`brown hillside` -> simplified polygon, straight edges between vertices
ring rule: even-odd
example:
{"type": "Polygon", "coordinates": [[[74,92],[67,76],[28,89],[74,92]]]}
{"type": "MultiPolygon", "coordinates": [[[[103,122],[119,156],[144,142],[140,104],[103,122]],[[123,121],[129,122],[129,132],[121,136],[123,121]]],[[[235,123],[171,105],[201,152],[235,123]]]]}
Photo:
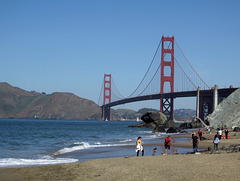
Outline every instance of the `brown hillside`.
{"type": "Polygon", "coordinates": [[[99,106],[92,101],[79,97],[71,93],[54,93],[49,95],[33,92],[28,92],[16,87],[12,87],[12,86],[6,83],[0,83],[0,118],[34,118],[36,117],[40,119],[75,119],[79,120],[92,119],[100,119],[100,115],[101,111],[99,106]]]}

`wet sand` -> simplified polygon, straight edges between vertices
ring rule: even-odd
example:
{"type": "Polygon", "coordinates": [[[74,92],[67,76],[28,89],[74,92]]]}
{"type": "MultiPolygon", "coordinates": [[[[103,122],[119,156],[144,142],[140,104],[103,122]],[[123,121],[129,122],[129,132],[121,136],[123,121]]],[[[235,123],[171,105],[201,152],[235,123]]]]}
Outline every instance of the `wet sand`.
{"type": "MultiPolygon", "coordinates": [[[[134,157],[128,157],[104,159],[100,159],[83,162],[67,164],[35,167],[15,168],[0,168],[0,181],[23,181],[42,180],[46,181],[55,180],[75,180],[73,181],[82,180],[102,180],[106,181],[111,180],[187,180],[228,180],[235,181],[239,180],[240,172],[239,173],[240,163],[240,153],[204,154],[191,154],[154,156],[134,157]]],[[[232,145],[233,144],[240,144],[240,133],[230,133],[231,139],[227,140],[221,140],[220,147],[226,144],[232,145]]],[[[214,134],[209,135],[204,135],[204,137],[211,140],[205,140],[200,142],[199,147],[206,148],[212,145],[212,139],[214,134]]],[[[191,143],[176,143],[172,146],[192,147],[191,143]]]]}

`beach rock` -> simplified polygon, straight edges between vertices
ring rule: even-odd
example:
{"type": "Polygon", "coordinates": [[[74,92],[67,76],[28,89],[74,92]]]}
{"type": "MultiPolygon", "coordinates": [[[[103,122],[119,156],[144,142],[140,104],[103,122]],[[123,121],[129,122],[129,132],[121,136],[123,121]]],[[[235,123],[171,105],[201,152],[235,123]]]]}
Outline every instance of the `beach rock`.
{"type": "Polygon", "coordinates": [[[131,125],[127,127],[131,127],[144,128],[152,128],[152,124],[146,123],[142,122],[144,123],[135,124],[137,125],[131,125]]]}
{"type": "Polygon", "coordinates": [[[232,145],[224,145],[221,147],[219,147],[219,151],[217,152],[214,150],[214,145],[212,145],[208,147],[208,151],[212,154],[216,154],[217,153],[217,154],[232,153],[240,152],[240,144],[236,144],[232,145]]]}
{"type": "Polygon", "coordinates": [[[166,123],[167,119],[165,115],[163,113],[159,112],[155,112],[151,111],[152,112],[148,112],[141,117],[141,120],[145,122],[146,123],[151,123],[156,124],[162,127],[162,125],[164,125],[166,123]]]}
{"type": "Polygon", "coordinates": [[[172,127],[175,128],[175,124],[173,120],[168,120],[161,126],[164,128],[168,128],[172,127]]]}
{"type": "Polygon", "coordinates": [[[190,124],[189,122],[188,128],[203,128],[204,126],[200,120],[195,118],[194,118],[190,124]]]}
{"type": "Polygon", "coordinates": [[[235,127],[233,131],[236,132],[240,132],[240,128],[239,127],[235,127]]]}
{"type": "Polygon", "coordinates": [[[163,128],[158,126],[157,125],[155,129],[154,127],[153,133],[158,132],[165,133],[167,131],[163,128]]]}
{"type": "Polygon", "coordinates": [[[225,145],[221,148],[224,150],[228,150],[230,147],[230,145],[225,145]]]}
{"type": "Polygon", "coordinates": [[[187,129],[188,127],[188,123],[183,123],[177,127],[180,129],[187,129]]]}
{"type": "Polygon", "coordinates": [[[167,133],[175,133],[179,132],[177,128],[170,127],[167,131],[167,133]]]}
{"type": "Polygon", "coordinates": [[[132,127],[147,128],[152,128],[154,129],[153,132],[165,132],[165,130],[166,126],[171,125],[172,125],[172,123],[167,121],[167,117],[162,113],[160,112],[150,111],[146,113],[141,117],[141,120],[144,122],[136,125],[132,125],[128,127],[132,127]]]}

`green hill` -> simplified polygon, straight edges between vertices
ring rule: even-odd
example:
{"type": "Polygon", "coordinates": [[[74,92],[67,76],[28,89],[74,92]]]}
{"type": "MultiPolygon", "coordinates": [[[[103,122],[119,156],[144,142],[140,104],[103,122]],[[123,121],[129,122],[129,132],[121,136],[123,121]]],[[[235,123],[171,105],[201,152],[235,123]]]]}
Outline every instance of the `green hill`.
{"type": "Polygon", "coordinates": [[[0,83],[0,118],[24,118],[55,119],[75,119],[79,120],[92,119],[100,119],[101,109],[99,106],[92,101],[79,97],[71,93],[65,93],[57,92],[47,95],[45,93],[29,92],[21,89],[17,87],[12,86],[7,83],[0,83]]]}

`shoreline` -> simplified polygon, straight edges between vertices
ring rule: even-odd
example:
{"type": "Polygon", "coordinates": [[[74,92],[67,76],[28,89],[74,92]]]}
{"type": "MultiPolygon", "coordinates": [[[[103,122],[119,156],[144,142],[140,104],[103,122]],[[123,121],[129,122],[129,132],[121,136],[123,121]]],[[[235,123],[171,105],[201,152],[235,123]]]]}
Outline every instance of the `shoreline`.
{"type": "MultiPolygon", "coordinates": [[[[238,180],[239,176],[240,160],[240,152],[232,153],[228,153],[227,151],[220,149],[225,145],[240,145],[240,133],[236,132],[230,132],[230,139],[225,140],[222,139],[219,146],[220,150],[217,152],[204,151],[199,154],[188,154],[168,155],[146,156],[142,157],[130,156],[115,158],[110,158],[98,159],[80,162],[43,166],[12,168],[0,168],[0,181],[5,180],[19,181],[32,180],[97,180],[160,180],[211,180],[215,179],[222,180],[228,179],[229,180],[238,180]]],[[[203,148],[205,149],[213,145],[212,140],[215,134],[203,134],[206,140],[200,141],[199,148],[203,148]]],[[[174,147],[180,146],[183,147],[192,148],[192,144],[189,142],[179,143],[173,143],[174,147]]],[[[147,146],[154,146],[152,145],[144,145],[147,146]]]]}
{"type": "Polygon", "coordinates": [[[190,154],[159,156],[133,157],[120,158],[98,159],[84,162],[56,165],[34,167],[18,168],[4,168],[0,169],[0,180],[23,181],[37,180],[41,181],[60,180],[82,180],[86,181],[91,180],[145,180],[215,180],[216,178],[219,180],[229,180],[234,181],[239,179],[240,153],[233,153],[229,154],[204,154],[198,155],[190,154]]]}

